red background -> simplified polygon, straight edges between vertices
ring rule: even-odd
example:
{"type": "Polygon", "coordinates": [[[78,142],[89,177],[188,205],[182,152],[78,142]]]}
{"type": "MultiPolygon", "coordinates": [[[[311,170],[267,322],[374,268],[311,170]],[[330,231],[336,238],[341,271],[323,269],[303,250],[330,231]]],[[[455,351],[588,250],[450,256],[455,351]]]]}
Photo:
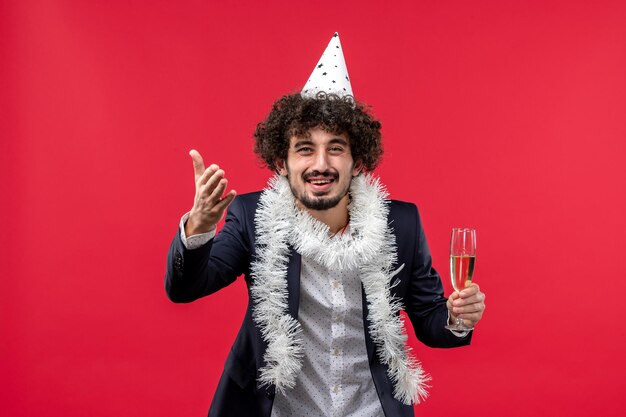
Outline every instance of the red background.
{"type": "Polygon", "coordinates": [[[433,381],[430,398],[416,409],[419,416],[555,416],[621,415],[625,344],[623,259],[625,255],[626,171],[626,3],[620,1],[400,1],[336,2],[78,1],[4,1],[0,5],[0,158],[2,205],[0,324],[0,414],[4,416],[204,416],[247,303],[242,280],[216,295],[185,306],[169,303],[163,289],[166,252],[180,216],[192,206],[193,172],[188,150],[194,147],[224,168],[238,193],[260,189],[269,175],[253,157],[251,133],[277,97],[302,86],[334,31],[339,30],[356,96],[370,104],[383,125],[387,154],[378,172],[393,197],[419,204],[435,261],[450,292],[446,259],[450,227],[462,225],[477,227],[479,250],[476,279],[488,296],[486,314],[469,349],[433,350],[411,341],[433,381]]]}

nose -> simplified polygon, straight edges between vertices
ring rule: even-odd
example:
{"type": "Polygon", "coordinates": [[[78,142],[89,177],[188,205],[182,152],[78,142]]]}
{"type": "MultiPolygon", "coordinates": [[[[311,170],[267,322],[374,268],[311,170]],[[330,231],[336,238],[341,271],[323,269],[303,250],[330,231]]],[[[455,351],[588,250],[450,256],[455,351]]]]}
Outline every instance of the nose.
{"type": "Polygon", "coordinates": [[[328,156],[325,150],[318,150],[315,155],[314,162],[314,166],[311,168],[313,169],[320,172],[324,172],[328,170],[329,164],[328,156]]]}

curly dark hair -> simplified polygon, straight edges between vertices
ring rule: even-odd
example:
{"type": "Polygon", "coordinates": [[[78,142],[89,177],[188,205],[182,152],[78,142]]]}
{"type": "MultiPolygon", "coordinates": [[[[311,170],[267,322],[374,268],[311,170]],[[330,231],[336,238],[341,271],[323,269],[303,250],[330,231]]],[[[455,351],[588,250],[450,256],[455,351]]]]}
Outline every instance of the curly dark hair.
{"type": "Polygon", "coordinates": [[[255,141],[254,151],[270,170],[277,171],[276,160],[286,160],[290,143],[290,138],[294,136],[307,137],[310,129],[319,128],[334,134],[345,134],[349,137],[352,156],[355,162],[361,162],[365,171],[373,171],[380,161],[383,151],[381,140],[381,123],[369,114],[369,110],[364,104],[356,102],[351,96],[341,97],[335,94],[329,94],[320,91],[315,97],[303,97],[298,93],[283,96],[274,103],[271,111],[265,120],[258,124],[254,133],[255,141]]]}

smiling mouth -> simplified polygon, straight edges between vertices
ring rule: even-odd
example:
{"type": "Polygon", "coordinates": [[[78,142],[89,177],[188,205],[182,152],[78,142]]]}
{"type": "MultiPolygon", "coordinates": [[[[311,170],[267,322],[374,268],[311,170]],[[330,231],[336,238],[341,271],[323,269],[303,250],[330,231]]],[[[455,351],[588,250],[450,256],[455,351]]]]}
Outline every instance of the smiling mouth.
{"type": "Polygon", "coordinates": [[[311,184],[320,186],[330,184],[338,179],[338,175],[330,171],[321,172],[319,171],[313,171],[308,173],[303,176],[304,181],[311,184]]]}
{"type": "Polygon", "coordinates": [[[314,196],[321,197],[325,195],[331,191],[333,184],[338,179],[338,175],[334,175],[331,173],[320,173],[314,172],[308,175],[305,175],[304,180],[309,186],[314,196]]]}
{"type": "Polygon", "coordinates": [[[335,180],[332,178],[327,178],[325,179],[311,179],[306,181],[308,182],[315,185],[322,185],[329,184],[335,180]]]}

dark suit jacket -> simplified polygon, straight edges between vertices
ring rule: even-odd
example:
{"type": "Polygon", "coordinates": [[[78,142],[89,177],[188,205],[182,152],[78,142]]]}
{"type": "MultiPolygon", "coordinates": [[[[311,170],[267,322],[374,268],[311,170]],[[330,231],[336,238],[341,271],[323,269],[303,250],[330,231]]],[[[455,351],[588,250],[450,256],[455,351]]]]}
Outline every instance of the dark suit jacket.
{"type": "MultiPolygon", "coordinates": [[[[177,232],[170,248],[165,281],[166,292],[173,302],[190,302],[215,292],[235,281],[238,276],[244,275],[249,288],[251,283],[250,264],[255,258],[255,228],[254,219],[260,192],[237,196],[229,208],[224,227],[213,240],[198,249],[186,250],[177,232]]],[[[404,267],[393,279],[392,294],[401,299],[418,339],[430,347],[454,347],[468,344],[472,335],[459,339],[444,328],[447,320],[447,310],[440,277],[431,265],[431,257],[415,204],[390,200],[389,205],[389,222],[396,238],[398,261],[394,269],[405,263],[404,267]]],[[[209,412],[209,416],[230,417],[270,417],[275,392],[273,387],[260,387],[257,381],[258,370],[264,366],[263,356],[266,345],[252,318],[252,306],[250,300],[244,320],[227,360],[209,412]]],[[[366,344],[372,374],[379,398],[386,416],[413,416],[412,407],[402,404],[393,397],[393,385],[387,376],[386,367],[379,360],[368,331],[367,304],[363,293],[363,307],[366,344]]],[[[289,300],[289,313],[297,319],[298,313],[301,258],[299,254],[292,249],[287,273],[289,300]]]]}

